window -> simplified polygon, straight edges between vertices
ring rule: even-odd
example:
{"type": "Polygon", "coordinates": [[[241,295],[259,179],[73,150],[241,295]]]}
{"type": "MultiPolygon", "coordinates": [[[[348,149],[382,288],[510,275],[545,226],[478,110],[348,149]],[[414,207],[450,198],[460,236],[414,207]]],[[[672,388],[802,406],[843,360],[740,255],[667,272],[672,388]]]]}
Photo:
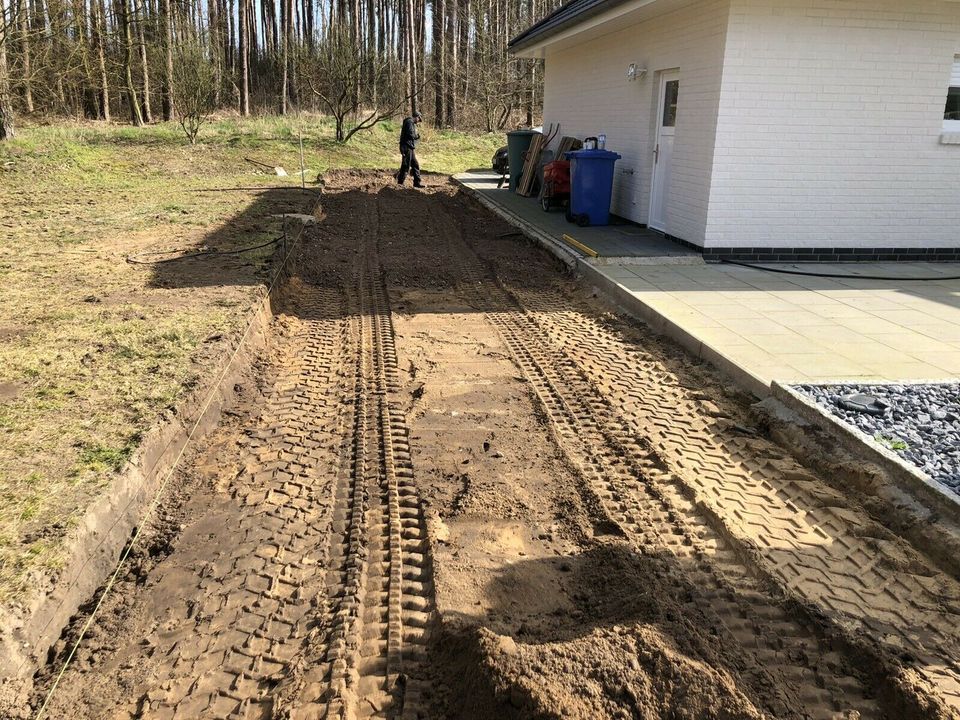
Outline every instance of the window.
{"type": "Polygon", "coordinates": [[[677,118],[677,109],[679,93],[679,80],[671,80],[666,83],[664,106],[664,115],[662,121],[663,127],[675,127],[677,118]]]}
{"type": "Polygon", "coordinates": [[[960,133],[960,56],[957,56],[953,66],[944,117],[944,131],[960,133]]]}

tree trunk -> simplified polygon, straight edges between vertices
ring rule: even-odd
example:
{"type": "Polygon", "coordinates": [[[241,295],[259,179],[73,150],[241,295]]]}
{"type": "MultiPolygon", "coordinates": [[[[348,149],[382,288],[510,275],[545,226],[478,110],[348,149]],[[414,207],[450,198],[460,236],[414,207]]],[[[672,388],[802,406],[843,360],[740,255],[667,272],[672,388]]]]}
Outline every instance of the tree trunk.
{"type": "Polygon", "coordinates": [[[223,40],[221,33],[221,26],[220,19],[222,11],[221,0],[208,0],[208,16],[207,33],[209,46],[208,50],[210,61],[213,67],[213,87],[214,107],[219,107],[221,103],[222,75],[222,60],[221,47],[223,40]]]}
{"type": "MultiPolygon", "coordinates": [[[[274,0],[262,0],[261,5],[261,23],[263,30],[264,43],[270,50],[273,55],[279,55],[279,48],[276,29],[277,13],[276,6],[274,0]]],[[[281,4],[286,0],[280,0],[281,4]]]]}
{"type": "Polygon", "coordinates": [[[306,46],[312,56],[314,46],[314,41],[316,29],[315,25],[316,21],[314,1],[310,0],[303,0],[303,6],[304,26],[303,30],[304,38],[306,42],[306,46]]]}
{"type": "Polygon", "coordinates": [[[469,81],[471,69],[470,26],[473,19],[473,13],[472,0],[465,0],[464,15],[461,25],[461,52],[463,63],[463,69],[460,74],[464,78],[463,85],[463,101],[465,107],[469,100],[469,81]]]}
{"type": "Polygon", "coordinates": [[[417,94],[418,76],[416,58],[415,53],[416,41],[414,29],[415,27],[414,14],[414,0],[404,0],[405,4],[405,17],[406,23],[405,34],[406,40],[407,72],[409,80],[409,89],[411,114],[416,114],[418,111],[418,101],[417,94]]]}
{"type": "Polygon", "coordinates": [[[239,46],[241,77],[240,98],[240,111],[243,116],[249,116],[250,112],[249,89],[249,64],[247,6],[249,0],[238,0],[239,8],[239,46]]]}
{"type": "Polygon", "coordinates": [[[28,0],[20,0],[19,18],[21,59],[23,72],[24,96],[24,102],[27,113],[34,113],[34,104],[32,88],[32,74],[28,0]]]}
{"type": "Polygon", "coordinates": [[[368,85],[370,89],[372,97],[372,105],[377,106],[377,63],[382,58],[382,54],[378,53],[376,32],[377,20],[376,15],[375,0],[366,0],[366,13],[367,17],[366,34],[366,42],[368,57],[370,60],[368,70],[368,85]]]}
{"type": "Polygon", "coordinates": [[[110,87],[106,67],[105,37],[106,33],[104,0],[91,0],[92,25],[95,36],[99,82],[100,118],[108,122],[111,120],[110,99],[110,87]]]}
{"type": "Polygon", "coordinates": [[[236,51],[235,51],[237,40],[235,29],[234,12],[233,13],[234,4],[233,0],[226,0],[227,16],[227,32],[228,36],[227,51],[227,62],[231,75],[235,80],[236,68],[236,51]]]}
{"type": "Polygon", "coordinates": [[[360,45],[361,32],[360,31],[360,0],[351,0],[350,10],[351,20],[351,28],[352,38],[355,47],[359,49],[360,45]]]}
{"type": "Polygon", "coordinates": [[[62,0],[48,0],[46,5],[47,23],[42,27],[49,28],[49,56],[53,62],[51,63],[54,76],[54,82],[59,112],[66,113],[68,109],[64,76],[68,71],[66,67],[60,64],[68,58],[70,54],[66,47],[66,14],[62,0]]]}
{"type": "Polygon", "coordinates": [[[433,0],[432,9],[432,58],[434,74],[434,93],[435,97],[434,128],[442,128],[445,117],[445,109],[444,105],[445,93],[445,0],[433,0]]]}
{"type": "Polygon", "coordinates": [[[459,71],[458,62],[458,48],[459,44],[458,31],[458,15],[460,0],[447,0],[448,6],[446,39],[448,51],[448,56],[446,60],[446,86],[444,90],[446,95],[445,104],[445,125],[455,129],[457,122],[456,106],[457,102],[457,80],[459,71]]]}
{"type": "Polygon", "coordinates": [[[173,80],[173,35],[172,20],[170,8],[170,0],[161,0],[161,20],[163,28],[164,70],[162,88],[162,110],[164,120],[170,122],[173,118],[173,95],[174,91],[173,80]]]}
{"type": "Polygon", "coordinates": [[[286,115],[288,110],[288,91],[289,75],[291,32],[292,20],[292,11],[293,7],[292,0],[280,0],[283,4],[281,17],[282,23],[282,60],[283,66],[282,73],[280,115],[286,115]]]}
{"type": "Polygon", "coordinates": [[[134,84],[132,67],[133,61],[133,47],[134,43],[130,9],[127,0],[119,0],[122,8],[122,20],[124,31],[124,75],[128,101],[131,114],[131,122],[137,126],[142,126],[144,122],[136,88],[134,84]]]}
{"type": "Polygon", "coordinates": [[[8,33],[6,28],[0,27],[0,141],[13,139],[15,135],[14,120],[8,70],[6,49],[8,33]]]}
{"type": "Polygon", "coordinates": [[[152,115],[150,101],[150,75],[146,44],[145,34],[146,14],[142,10],[141,3],[137,0],[132,0],[134,12],[134,20],[137,26],[137,33],[139,44],[139,52],[142,69],[142,110],[143,118],[146,123],[152,122],[152,115]]]}
{"type": "Polygon", "coordinates": [[[88,32],[88,25],[85,13],[85,0],[72,0],[72,13],[73,27],[75,31],[83,68],[83,76],[80,82],[80,90],[84,114],[86,118],[97,119],[100,115],[98,95],[96,89],[97,82],[91,60],[91,49],[92,33],[88,32]]]}
{"type": "Polygon", "coordinates": [[[417,24],[416,40],[417,40],[415,55],[419,60],[418,68],[420,72],[418,79],[418,88],[425,87],[427,82],[426,59],[426,29],[425,25],[426,15],[426,0],[415,0],[417,24]]]}

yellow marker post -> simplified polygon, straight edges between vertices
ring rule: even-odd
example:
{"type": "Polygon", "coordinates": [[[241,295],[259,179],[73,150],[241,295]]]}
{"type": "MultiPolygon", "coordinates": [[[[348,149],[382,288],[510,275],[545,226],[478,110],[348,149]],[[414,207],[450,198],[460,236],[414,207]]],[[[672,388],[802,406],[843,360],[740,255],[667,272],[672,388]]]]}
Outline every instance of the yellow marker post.
{"type": "Polygon", "coordinates": [[[591,257],[598,259],[599,255],[596,251],[567,234],[563,234],[562,237],[565,242],[591,257]]]}

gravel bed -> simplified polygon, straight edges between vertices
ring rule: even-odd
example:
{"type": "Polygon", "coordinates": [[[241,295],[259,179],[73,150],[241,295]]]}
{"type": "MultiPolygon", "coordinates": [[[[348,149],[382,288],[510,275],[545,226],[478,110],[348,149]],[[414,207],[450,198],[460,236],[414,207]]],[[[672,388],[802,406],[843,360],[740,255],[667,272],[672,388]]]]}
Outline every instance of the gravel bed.
{"type": "Polygon", "coordinates": [[[960,382],[910,385],[899,384],[879,385],[844,384],[840,385],[796,385],[795,389],[804,393],[835,416],[859,429],[943,486],[960,496],[960,382]],[[874,396],[887,406],[882,415],[874,415],[846,409],[839,405],[841,398],[856,393],[874,396]]]}

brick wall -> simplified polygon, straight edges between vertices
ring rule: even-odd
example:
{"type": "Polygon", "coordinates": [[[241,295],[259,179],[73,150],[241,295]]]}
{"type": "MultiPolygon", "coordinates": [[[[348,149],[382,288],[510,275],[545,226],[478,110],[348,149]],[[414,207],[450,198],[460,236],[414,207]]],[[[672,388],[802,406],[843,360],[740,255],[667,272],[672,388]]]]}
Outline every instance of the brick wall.
{"type": "Polygon", "coordinates": [[[952,62],[960,50],[960,2],[941,0],[732,0],[721,93],[706,238],[708,247],[891,248],[960,246],[960,146],[940,144],[944,107],[952,62]]]}
{"type": "Polygon", "coordinates": [[[581,137],[607,134],[607,148],[623,155],[616,167],[613,206],[614,213],[644,224],[648,217],[660,71],[681,68],[681,85],[667,232],[700,245],[704,244],[714,141],[721,80],[721,66],[730,0],[702,0],[682,9],[561,50],[547,50],[546,58],[544,123],[561,123],[561,133],[581,137]],[[625,72],[631,62],[649,70],[645,79],[629,83],[625,72]]]}

